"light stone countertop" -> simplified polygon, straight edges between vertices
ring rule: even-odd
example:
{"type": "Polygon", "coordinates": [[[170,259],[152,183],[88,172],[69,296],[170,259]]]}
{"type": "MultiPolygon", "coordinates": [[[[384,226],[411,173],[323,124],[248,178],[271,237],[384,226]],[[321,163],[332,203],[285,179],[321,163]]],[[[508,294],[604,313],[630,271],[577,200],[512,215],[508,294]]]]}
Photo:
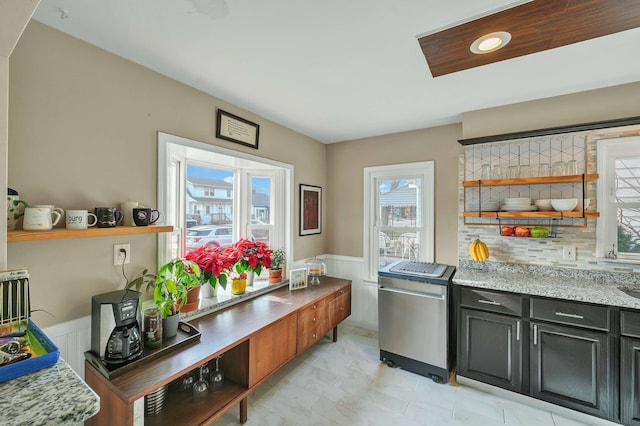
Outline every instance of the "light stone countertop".
{"type": "Polygon", "coordinates": [[[100,408],[100,399],[92,389],[74,372],[64,360],[60,359],[56,364],[13,379],[6,382],[0,383],[0,424],[15,426],[56,425],[66,425],[80,423],[96,414],[100,408]]]}
{"type": "Polygon", "coordinates": [[[459,285],[540,296],[606,305],[640,310],[640,299],[628,295],[618,288],[622,287],[640,290],[640,274],[603,272],[597,271],[583,271],[548,267],[502,264],[492,264],[488,262],[484,269],[476,269],[470,264],[461,262],[453,278],[453,283],[459,285]]]}

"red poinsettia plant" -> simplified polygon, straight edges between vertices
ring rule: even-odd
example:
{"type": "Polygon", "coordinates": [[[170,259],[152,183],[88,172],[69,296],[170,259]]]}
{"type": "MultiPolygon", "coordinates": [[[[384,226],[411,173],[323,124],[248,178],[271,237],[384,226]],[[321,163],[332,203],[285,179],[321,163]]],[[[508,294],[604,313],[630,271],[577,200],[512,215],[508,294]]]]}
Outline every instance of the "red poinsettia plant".
{"type": "Polygon", "coordinates": [[[271,259],[272,251],[265,242],[253,241],[249,239],[241,239],[226,249],[224,253],[228,255],[231,266],[231,270],[239,274],[249,272],[254,272],[259,276],[263,268],[268,269],[271,264],[271,259]]]}
{"type": "Polygon", "coordinates": [[[218,282],[226,290],[227,276],[233,265],[232,258],[223,250],[217,247],[209,247],[203,246],[186,254],[185,259],[193,261],[199,266],[201,273],[200,284],[209,283],[214,289],[218,282]]]}

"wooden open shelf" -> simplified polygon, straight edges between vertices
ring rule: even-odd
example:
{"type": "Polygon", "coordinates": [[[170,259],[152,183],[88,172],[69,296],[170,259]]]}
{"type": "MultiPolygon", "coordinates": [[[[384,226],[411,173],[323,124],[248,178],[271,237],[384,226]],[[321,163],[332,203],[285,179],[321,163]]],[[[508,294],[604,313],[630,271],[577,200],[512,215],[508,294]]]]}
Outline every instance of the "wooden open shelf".
{"type": "MultiPolygon", "coordinates": [[[[542,211],[520,212],[490,212],[486,211],[480,212],[474,212],[466,211],[462,213],[464,217],[479,217],[502,218],[513,218],[517,217],[526,218],[555,218],[559,219],[564,218],[583,218],[583,211],[558,212],[554,211],[542,211]]],[[[598,217],[600,216],[599,212],[584,212],[584,217],[598,217]]]]}
{"type": "Polygon", "coordinates": [[[61,228],[55,228],[51,230],[41,231],[29,231],[19,230],[7,232],[7,243],[45,240],[68,239],[78,238],[101,237],[126,235],[137,234],[149,234],[173,231],[173,226],[159,226],[153,225],[140,227],[134,226],[120,226],[109,228],[92,228],[81,230],[77,230],[61,228]]]}
{"type": "MultiPolygon", "coordinates": [[[[560,176],[538,177],[525,178],[505,179],[477,180],[462,181],[463,187],[494,186],[530,185],[539,184],[577,183],[581,183],[583,180],[583,175],[572,175],[568,176],[560,176]]],[[[587,182],[597,180],[599,176],[598,174],[584,174],[584,181],[587,182]]]]}

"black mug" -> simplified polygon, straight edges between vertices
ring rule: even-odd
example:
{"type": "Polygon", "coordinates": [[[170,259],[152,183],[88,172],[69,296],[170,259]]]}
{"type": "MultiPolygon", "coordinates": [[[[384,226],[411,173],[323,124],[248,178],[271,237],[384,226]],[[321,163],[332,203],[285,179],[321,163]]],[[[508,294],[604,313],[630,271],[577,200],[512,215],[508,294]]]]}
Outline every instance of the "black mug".
{"type": "Polygon", "coordinates": [[[122,221],[124,216],[122,211],[118,210],[114,207],[95,207],[95,214],[97,218],[97,226],[101,228],[115,227],[122,221]]]}
{"type": "Polygon", "coordinates": [[[154,209],[148,208],[133,208],[133,216],[134,222],[136,226],[147,226],[153,224],[157,222],[160,216],[159,211],[154,209]]]}

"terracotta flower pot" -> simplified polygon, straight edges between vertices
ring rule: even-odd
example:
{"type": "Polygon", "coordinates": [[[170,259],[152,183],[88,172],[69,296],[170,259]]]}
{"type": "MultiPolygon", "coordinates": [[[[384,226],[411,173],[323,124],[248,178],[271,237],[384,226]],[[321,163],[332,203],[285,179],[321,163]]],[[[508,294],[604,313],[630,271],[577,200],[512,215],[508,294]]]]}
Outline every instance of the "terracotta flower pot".
{"type": "Polygon", "coordinates": [[[201,286],[190,288],[187,293],[187,301],[180,310],[182,312],[189,312],[198,309],[200,300],[200,296],[201,286]]]}
{"type": "Polygon", "coordinates": [[[269,283],[278,283],[282,282],[282,269],[280,268],[278,269],[269,269],[269,283]]]}

